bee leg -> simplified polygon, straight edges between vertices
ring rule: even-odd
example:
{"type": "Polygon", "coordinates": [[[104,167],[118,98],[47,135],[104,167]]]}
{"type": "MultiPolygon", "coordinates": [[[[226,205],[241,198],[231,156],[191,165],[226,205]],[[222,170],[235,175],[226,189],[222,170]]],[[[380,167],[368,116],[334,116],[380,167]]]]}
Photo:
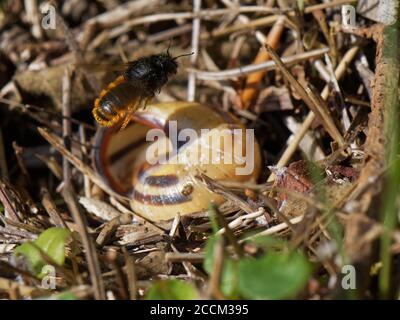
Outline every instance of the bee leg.
{"type": "Polygon", "coordinates": [[[127,112],[127,113],[119,130],[120,131],[124,129],[129,123],[131,119],[132,115],[132,113],[131,112],[127,112]]]}
{"type": "Polygon", "coordinates": [[[153,97],[151,96],[146,98],[145,98],[142,103],[142,109],[145,110],[148,103],[150,103],[153,97]]]}

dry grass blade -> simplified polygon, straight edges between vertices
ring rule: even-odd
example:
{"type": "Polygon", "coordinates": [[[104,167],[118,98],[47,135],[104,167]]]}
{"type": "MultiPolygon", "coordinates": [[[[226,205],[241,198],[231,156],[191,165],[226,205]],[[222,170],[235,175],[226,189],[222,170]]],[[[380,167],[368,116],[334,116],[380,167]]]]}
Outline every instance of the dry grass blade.
{"type": "Polygon", "coordinates": [[[71,186],[65,185],[62,190],[62,194],[76,223],[79,228],[79,232],[82,238],[82,242],[85,250],[85,254],[87,261],[95,296],[96,299],[103,300],[105,299],[105,291],[98,256],[94,242],[91,238],[88,231],[86,219],[82,213],[71,186]]]}
{"type": "MultiPolygon", "coordinates": [[[[297,133],[294,136],[289,145],[281,156],[279,160],[276,165],[277,168],[285,167],[295,152],[299,144],[315,119],[315,114],[311,111],[310,111],[304,121],[297,133]]],[[[344,75],[346,71],[348,66],[357,54],[359,50],[359,46],[354,46],[346,52],[335,71],[335,75],[338,80],[344,75]]],[[[324,89],[321,94],[322,99],[326,100],[328,97],[330,89],[328,85],[324,89]]],[[[274,180],[275,174],[271,174],[268,179],[268,181],[274,180]]]]}
{"type": "Polygon", "coordinates": [[[42,200],[42,204],[46,211],[49,215],[55,225],[59,227],[66,228],[67,228],[67,226],[65,222],[62,218],[48,190],[48,189],[43,187],[41,190],[42,200]]]}
{"type": "Polygon", "coordinates": [[[204,254],[198,253],[188,253],[172,252],[168,252],[165,257],[167,261],[174,262],[184,262],[186,261],[197,264],[202,263],[204,260],[204,254]]]}
{"type": "MultiPolygon", "coordinates": [[[[262,72],[266,72],[271,71],[276,69],[276,65],[274,61],[267,61],[261,63],[249,65],[237,68],[228,69],[220,71],[203,71],[190,68],[187,69],[188,71],[196,73],[197,78],[203,80],[225,80],[234,78],[253,73],[262,72]]],[[[287,66],[289,66],[314,58],[322,57],[325,53],[329,52],[329,48],[321,48],[287,57],[282,58],[282,62],[287,66]]]]}
{"type": "Polygon", "coordinates": [[[247,202],[243,200],[239,197],[225,188],[217,182],[212,179],[203,173],[199,173],[201,174],[195,176],[196,179],[201,182],[212,192],[218,193],[228,200],[230,201],[239,208],[246,212],[250,214],[254,212],[256,208],[252,208],[247,202]]]}
{"type": "Polygon", "coordinates": [[[285,66],[280,58],[270,46],[266,43],[265,47],[267,51],[276,64],[279,69],[301,97],[302,99],[313,112],[319,116],[323,124],[334,140],[338,142],[341,147],[345,142],[340,132],[337,128],[331,116],[327,107],[321,99],[317,97],[315,93],[309,88],[305,88],[299,83],[285,66]]]}
{"type": "Polygon", "coordinates": [[[116,198],[124,201],[128,199],[117,194],[106,185],[104,181],[99,177],[96,174],[92,169],[92,168],[87,165],[65,148],[62,142],[60,137],[57,136],[46,128],[38,127],[38,130],[41,135],[74,166],[85,175],[88,176],[91,181],[98,186],[107,193],[116,198]]]}

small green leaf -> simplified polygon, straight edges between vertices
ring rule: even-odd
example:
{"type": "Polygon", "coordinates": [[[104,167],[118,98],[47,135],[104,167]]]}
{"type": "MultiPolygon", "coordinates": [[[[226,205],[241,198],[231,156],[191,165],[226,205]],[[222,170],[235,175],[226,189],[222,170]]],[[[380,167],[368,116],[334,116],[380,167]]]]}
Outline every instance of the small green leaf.
{"type": "Polygon", "coordinates": [[[37,247],[31,242],[26,242],[14,249],[14,255],[23,255],[27,260],[29,264],[30,269],[32,270],[35,275],[39,275],[41,273],[42,269],[45,264],[37,247]]]}
{"type": "Polygon", "coordinates": [[[246,259],[238,262],[238,288],[243,297],[250,299],[285,299],[295,297],[306,284],[311,272],[311,267],[307,259],[300,253],[295,251],[286,253],[269,253],[258,259],[246,259]]]}
{"type": "MultiPolygon", "coordinates": [[[[222,273],[221,280],[221,290],[223,294],[227,297],[231,298],[235,298],[237,293],[237,262],[233,260],[226,256],[225,255],[224,260],[222,273]]],[[[205,256],[203,266],[207,273],[211,275],[214,263],[214,248],[219,236],[213,235],[208,239],[205,250],[205,256]]]]}
{"type": "Polygon", "coordinates": [[[252,240],[253,243],[262,248],[265,250],[282,250],[287,249],[288,245],[287,242],[279,238],[272,236],[258,236],[253,239],[252,240]]]}
{"type": "Polygon", "coordinates": [[[146,296],[146,300],[195,300],[199,298],[196,288],[190,283],[179,280],[172,279],[168,280],[159,281],[152,285],[149,290],[146,296]]]}
{"type": "Polygon", "coordinates": [[[71,233],[68,229],[62,228],[54,227],[50,228],[43,232],[35,242],[36,245],[42,250],[55,262],[59,265],[63,265],[65,260],[65,244],[71,233]]]}
{"type": "Polygon", "coordinates": [[[61,266],[65,263],[65,245],[67,240],[71,234],[68,229],[54,227],[48,229],[42,233],[40,235],[34,242],[26,242],[15,249],[14,254],[17,255],[23,255],[27,260],[33,272],[40,277],[44,275],[41,274],[43,268],[46,263],[42,257],[40,250],[41,251],[51,258],[55,263],[61,266]]]}

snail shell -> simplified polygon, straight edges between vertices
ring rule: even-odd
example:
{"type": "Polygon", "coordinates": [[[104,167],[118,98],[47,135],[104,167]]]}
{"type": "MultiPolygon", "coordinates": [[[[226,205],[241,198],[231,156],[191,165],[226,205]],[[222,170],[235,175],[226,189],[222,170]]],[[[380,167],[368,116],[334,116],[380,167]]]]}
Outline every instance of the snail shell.
{"type": "Polygon", "coordinates": [[[206,210],[211,200],[220,205],[224,200],[222,197],[207,190],[194,176],[201,172],[213,179],[242,182],[257,179],[260,173],[261,159],[258,142],[246,139],[245,127],[231,114],[219,111],[208,106],[190,102],[168,102],[148,105],[145,110],[135,113],[133,120],[124,130],[118,131],[118,128],[99,128],[95,137],[94,160],[96,169],[114,191],[129,198],[131,207],[135,212],[152,221],[169,220],[178,214],[183,215],[206,210]],[[250,150],[252,154],[247,163],[243,163],[243,158],[239,161],[236,151],[232,146],[238,146],[239,155],[245,155],[250,150]],[[184,136],[187,140],[179,142],[174,132],[180,137],[184,136]],[[251,160],[250,170],[243,170],[251,160]],[[196,133],[194,137],[187,137],[191,133],[196,133]],[[159,130],[150,132],[150,128],[159,130]],[[177,130],[170,130],[175,126],[177,130]],[[175,145],[171,141],[178,141],[175,145]]]}

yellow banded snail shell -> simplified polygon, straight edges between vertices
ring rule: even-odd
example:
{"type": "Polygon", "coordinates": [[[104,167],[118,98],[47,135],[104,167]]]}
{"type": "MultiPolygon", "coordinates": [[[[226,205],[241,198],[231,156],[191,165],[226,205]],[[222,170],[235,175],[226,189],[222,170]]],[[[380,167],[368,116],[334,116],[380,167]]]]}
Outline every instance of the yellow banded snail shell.
{"type": "Polygon", "coordinates": [[[242,182],[257,179],[260,173],[261,161],[259,146],[254,137],[251,141],[244,126],[232,115],[202,104],[187,102],[168,102],[148,105],[145,110],[133,114],[133,121],[123,130],[119,131],[117,127],[99,128],[95,138],[94,159],[96,169],[114,191],[130,198],[131,209],[151,221],[170,220],[178,214],[183,215],[206,210],[211,200],[220,205],[224,200],[222,197],[207,190],[194,176],[201,172],[218,181],[224,180],[242,182]],[[251,154],[248,160],[244,161],[250,150],[251,154]],[[238,155],[243,155],[239,162],[238,155]]]}

